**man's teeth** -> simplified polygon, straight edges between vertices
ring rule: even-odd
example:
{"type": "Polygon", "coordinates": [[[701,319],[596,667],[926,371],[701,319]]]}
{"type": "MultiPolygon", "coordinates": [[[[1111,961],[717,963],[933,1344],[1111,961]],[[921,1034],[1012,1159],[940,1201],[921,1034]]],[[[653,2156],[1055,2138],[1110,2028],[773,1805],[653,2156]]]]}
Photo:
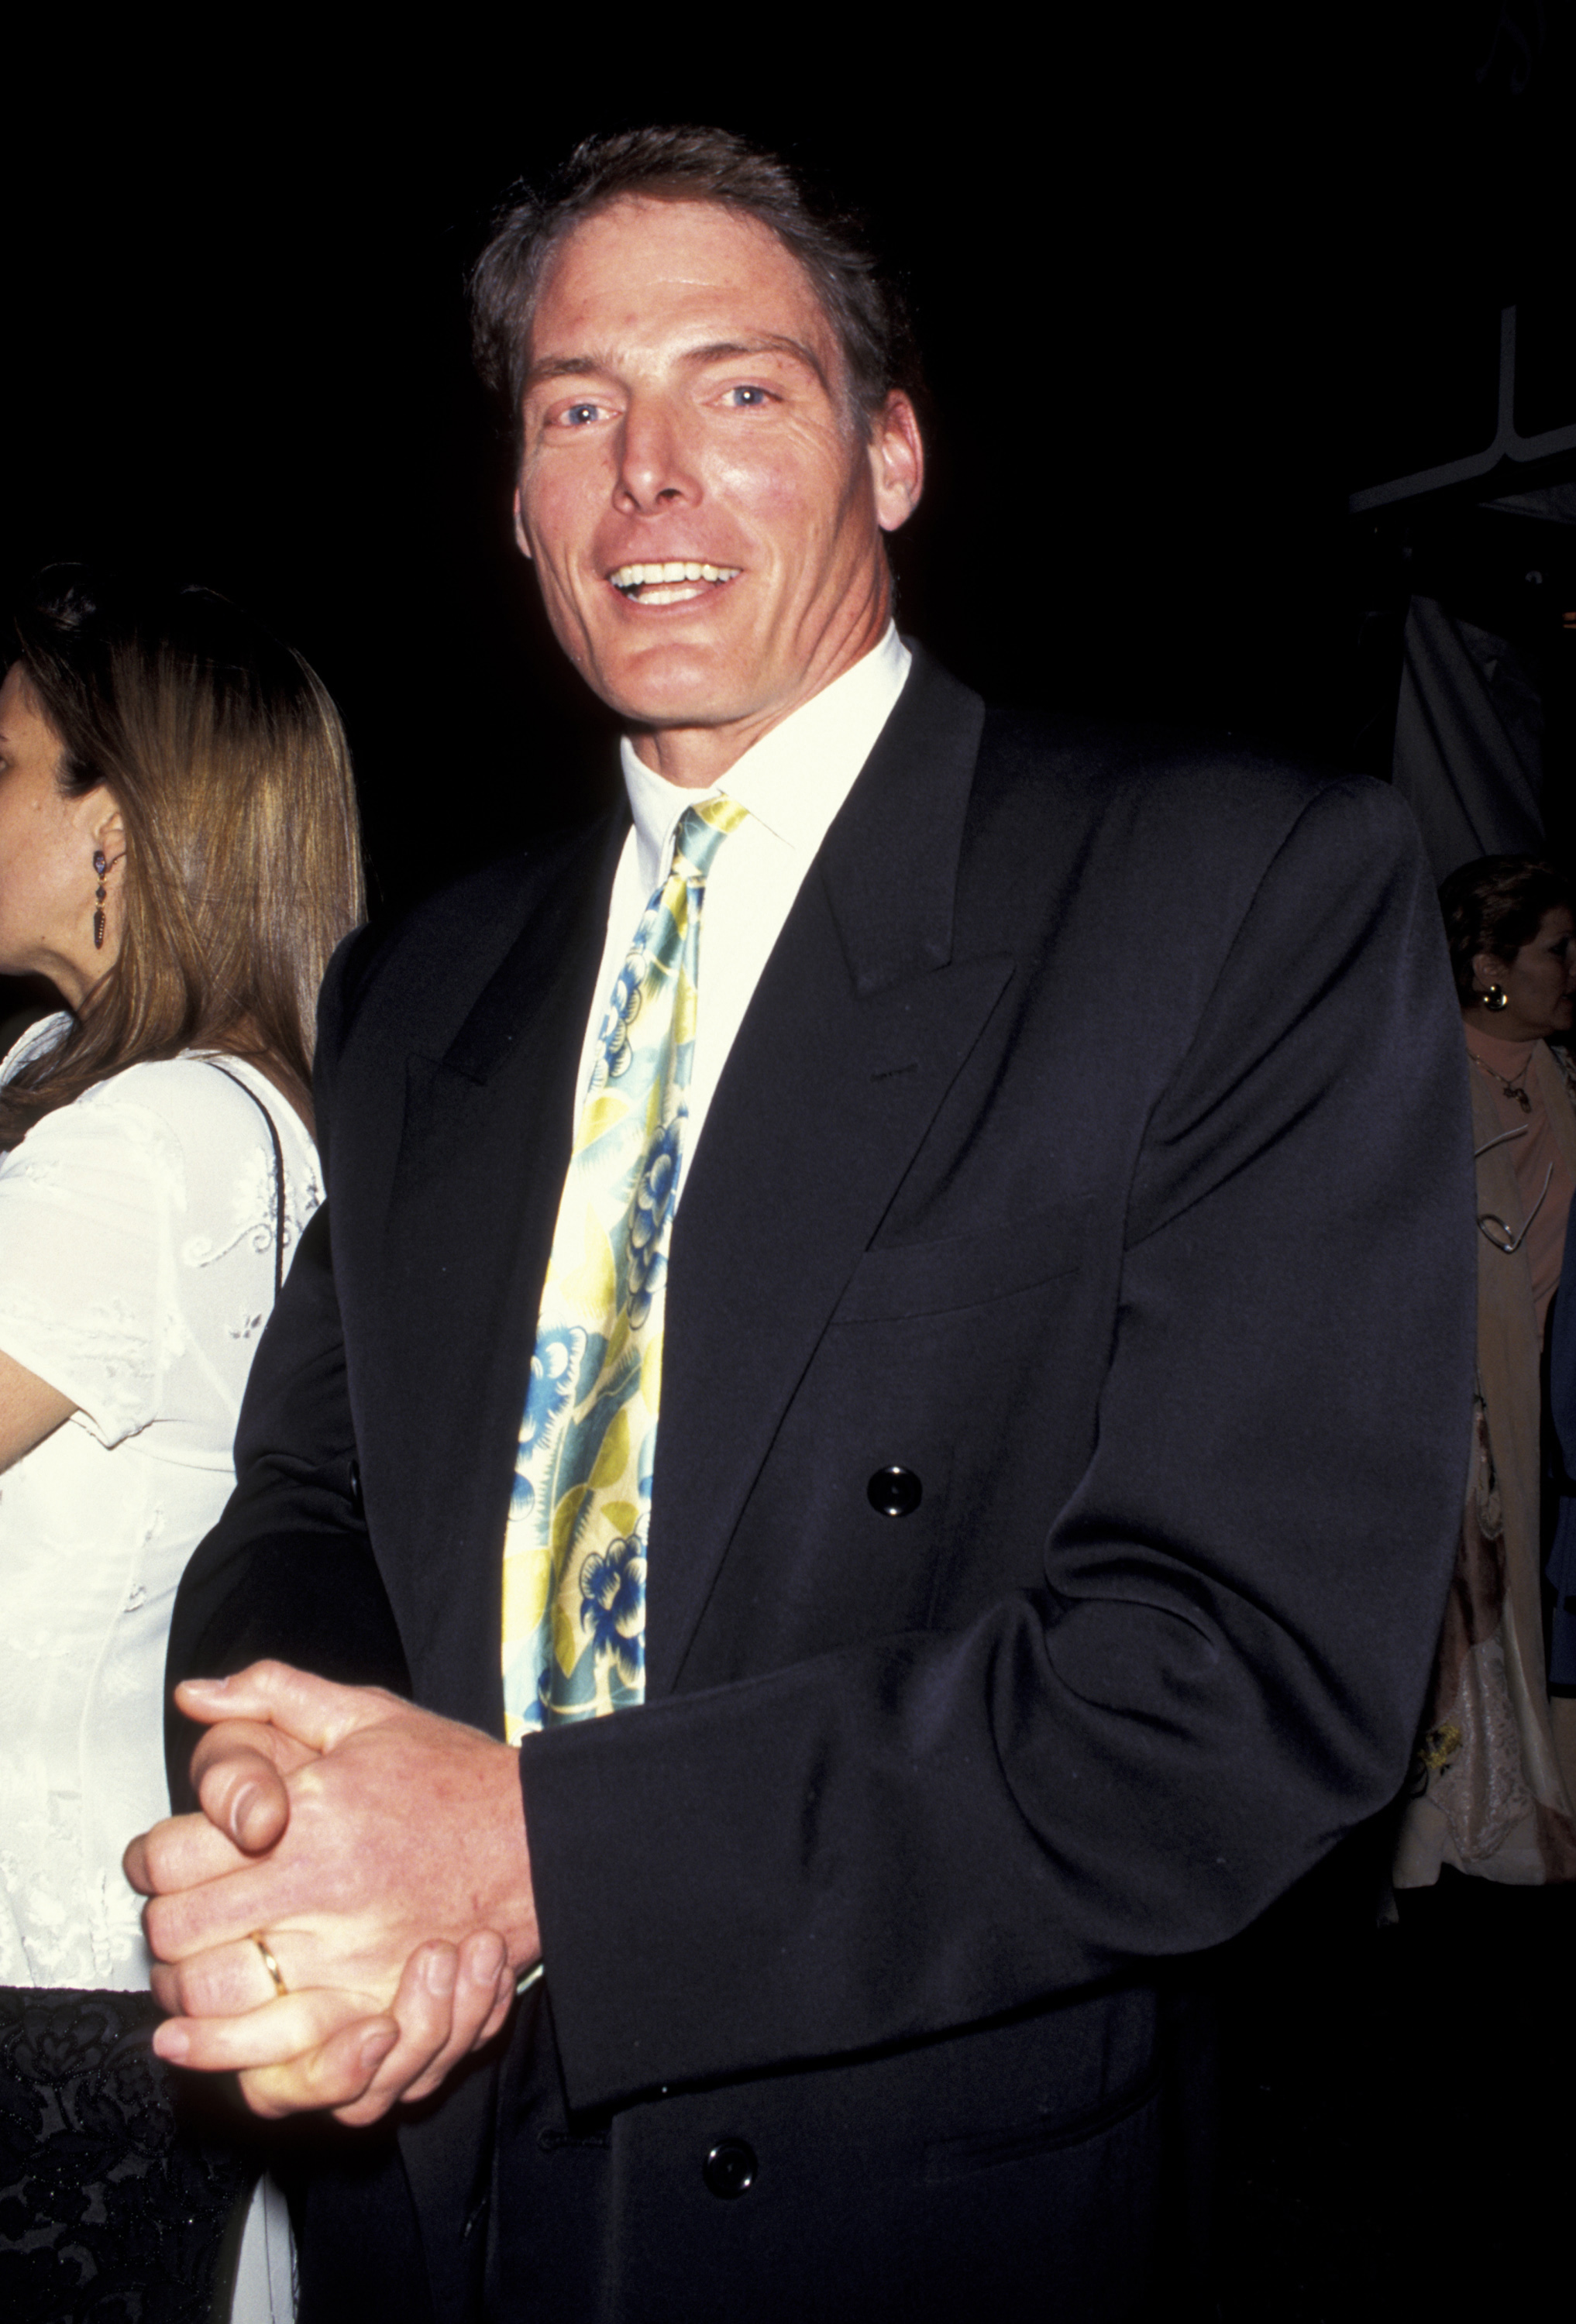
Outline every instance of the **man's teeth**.
{"type": "Polygon", "coordinates": [[[668,561],[661,563],[631,563],[615,569],[609,576],[612,586],[624,592],[685,583],[723,583],[735,578],[742,568],[720,567],[708,563],[690,561],[668,561]]]}

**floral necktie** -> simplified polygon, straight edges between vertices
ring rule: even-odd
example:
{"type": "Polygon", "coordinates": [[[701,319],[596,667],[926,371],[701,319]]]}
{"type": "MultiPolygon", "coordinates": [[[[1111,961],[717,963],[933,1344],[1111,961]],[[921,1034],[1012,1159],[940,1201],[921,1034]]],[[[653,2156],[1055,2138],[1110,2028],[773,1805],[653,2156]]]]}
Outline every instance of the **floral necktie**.
{"type": "Polygon", "coordinates": [[[676,830],[671,870],[647,906],[604,1015],[559,1209],[542,1299],[503,1550],[502,1659],[507,1738],[512,1742],[549,1724],[611,1712],[643,1701],[646,1558],[659,1390],[668,1247],[682,1161],[696,1025],[701,911],[708,868],[723,838],[744,820],[744,808],[723,798],[686,810],[676,830]]]}

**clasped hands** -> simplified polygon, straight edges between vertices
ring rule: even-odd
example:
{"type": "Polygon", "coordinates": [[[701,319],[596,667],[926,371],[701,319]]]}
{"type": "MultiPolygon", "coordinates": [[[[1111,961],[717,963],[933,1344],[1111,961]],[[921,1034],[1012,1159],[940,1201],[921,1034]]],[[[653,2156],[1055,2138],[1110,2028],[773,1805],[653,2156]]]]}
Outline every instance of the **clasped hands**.
{"type": "Polygon", "coordinates": [[[158,2027],[153,2046],[169,2062],[207,2070],[235,2070],[248,2107],[264,2117],[324,2108],[349,2125],[373,2122],[397,2103],[429,2096],[460,2060],[502,2027],[521,1972],[539,1958],[516,1751],[477,1730],[419,1710],[381,1689],[334,1685],[281,1663],[262,1662],[225,1681],[188,1680],[176,1690],[179,1709],[207,1729],[191,1764],[202,1812],[167,1820],[130,1843],[124,1863],[128,1881],[143,1895],[155,1995],[171,2015],[158,2027]]]}

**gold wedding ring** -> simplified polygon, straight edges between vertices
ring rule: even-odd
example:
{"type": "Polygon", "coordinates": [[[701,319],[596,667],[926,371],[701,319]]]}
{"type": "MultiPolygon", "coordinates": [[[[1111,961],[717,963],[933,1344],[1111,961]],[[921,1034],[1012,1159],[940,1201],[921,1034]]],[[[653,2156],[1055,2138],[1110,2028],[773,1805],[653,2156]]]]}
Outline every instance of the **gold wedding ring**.
{"type": "Polygon", "coordinates": [[[252,1941],[258,1950],[264,1967],[274,1986],[277,1995],[282,1997],[288,1995],[289,1989],[276,1957],[262,1933],[253,1932],[252,1941]]]}

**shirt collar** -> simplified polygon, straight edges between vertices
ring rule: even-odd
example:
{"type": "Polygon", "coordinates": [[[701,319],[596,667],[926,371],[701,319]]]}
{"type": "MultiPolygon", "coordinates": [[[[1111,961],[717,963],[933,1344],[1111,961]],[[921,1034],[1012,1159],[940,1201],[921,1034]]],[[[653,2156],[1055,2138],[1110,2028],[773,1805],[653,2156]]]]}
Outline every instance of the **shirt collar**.
{"type": "Polygon", "coordinates": [[[681,790],[643,765],[627,737],[621,742],[622,766],[635,826],[638,867],[646,890],[655,888],[669,862],[673,832],[685,808],[721,796],[741,804],[785,846],[802,855],[813,855],[862,767],[902,690],[912,659],[890,622],[876,648],[779,724],[740,757],[715,785],[705,791],[681,790]]]}

